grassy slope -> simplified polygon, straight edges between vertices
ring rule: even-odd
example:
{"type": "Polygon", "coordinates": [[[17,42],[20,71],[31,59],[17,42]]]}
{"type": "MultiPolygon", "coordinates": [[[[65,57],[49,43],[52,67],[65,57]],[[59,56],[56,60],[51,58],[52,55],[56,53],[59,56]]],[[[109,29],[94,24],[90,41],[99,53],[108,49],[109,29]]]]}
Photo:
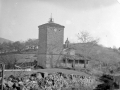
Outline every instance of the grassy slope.
{"type": "MultiPolygon", "coordinates": [[[[94,45],[94,46],[90,44],[72,44],[69,46],[76,49],[76,53],[79,53],[83,55],[87,55],[92,58],[90,62],[91,66],[92,66],[97,63],[100,64],[97,62],[101,61],[102,62],[109,63],[113,63],[111,64],[118,62],[120,62],[120,54],[109,48],[103,47],[99,45],[94,45]]],[[[16,54],[15,56],[18,58],[25,57],[23,56],[22,56],[18,54],[19,55],[16,54]]],[[[14,54],[13,57],[11,55],[11,58],[15,59],[14,58],[14,54]]],[[[8,61],[10,59],[9,57],[8,61]]]]}
{"type": "Polygon", "coordinates": [[[9,42],[13,42],[11,40],[5,39],[0,37],[0,43],[7,42],[8,43],[9,42]]]}
{"type": "MultiPolygon", "coordinates": [[[[120,62],[120,54],[109,48],[103,47],[99,45],[94,45],[94,46],[90,44],[72,44],[69,46],[76,49],[76,53],[80,53],[79,54],[88,56],[92,58],[91,60],[94,61],[101,61],[107,63],[109,63],[120,62]]],[[[14,54],[10,57],[14,58],[14,56],[18,59],[25,57],[26,57],[27,53],[29,57],[31,55],[29,52],[29,55],[27,51],[26,53],[22,54],[14,54]]],[[[36,51],[33,53],[35,54],[38,52],[36,51]]],[[[8,56],[7,54],[7,56],[6,59],[8,56]]]]}
{"type": "Polygon", "coordinates": [[[4,73],[6,77],[12,75],[18,76],[21,75],[25,75],[34,73],[39,72],[44,72],[51,73],[58,72],[62,72],[66,74],[70,74],[81,75],[89,76],[89,75],[83,72],[73,71],[75,70],[71,70],[61,69],[54,68],[50,69],[41,69],[29,71],[11,71],[9,70],[4,72],[4,73]]]}
{"type": "Polygon", "coordinates": [[[103,47],[99,45],[84,44],[73,44],[70,46],[76,49],[76,53],[80,53],[80,54],[89,56],[94,60],[99,60],[105,62],[120,62],[120,53],[118,53],[113,50],[109,48],[103,47]]]}
{"type": "Polygon", "coordinates": [[[73,44],[69,47],[72,47],[76,49],[76,53],[82,54],[84,57],[85,55],[91,57],[91,60],[89,61],[89,65],[87,65],[87,68],[91,70],[95,73],[98,73],[98,71],[103,72],[109,73],[109,70],[110,68],[114,70],[115,72],[113,73],[120,72],[116,69],[119,67],[120,63],[120,53],[117,53],[119,52],[113,50],[113,49],[108,48],[98,45],[93,45],[95,46],[88,44],[73,44]],[[106,64],[103,64],[104,63],[106,64]]]}

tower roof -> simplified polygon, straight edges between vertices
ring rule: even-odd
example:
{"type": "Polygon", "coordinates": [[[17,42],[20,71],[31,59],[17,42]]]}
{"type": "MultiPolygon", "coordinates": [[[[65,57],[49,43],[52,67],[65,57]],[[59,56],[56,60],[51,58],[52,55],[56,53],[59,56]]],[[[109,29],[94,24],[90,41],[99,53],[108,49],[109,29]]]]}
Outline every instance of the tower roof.
{"type": "Polygon", "coordinates": [[[38,26],[39,27],[44,27],[48,26],[51,27],[55,27],[64,28],[64,26],[56,23],[55,24],[51,15],[51,17],[48,22],[48,23],[43,24],[38,26]]]}
{"type": "Polygon", "coordinates": [[[56,23],[46,23],[38,26],[39,27],[47,27],[45,26],[54,27],[58,27],[63,28],[65,27],[61,25],[56,23]]]}

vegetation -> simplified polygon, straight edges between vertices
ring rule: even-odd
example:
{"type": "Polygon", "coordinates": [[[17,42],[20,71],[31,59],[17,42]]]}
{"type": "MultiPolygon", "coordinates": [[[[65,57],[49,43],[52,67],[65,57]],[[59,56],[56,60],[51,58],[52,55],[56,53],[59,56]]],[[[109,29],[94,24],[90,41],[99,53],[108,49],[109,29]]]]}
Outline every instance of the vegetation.
{"type": "Polygon", "coordinates": [[[7,55],[0,55],[0,61],[5,64],[5,68],[8,69],[14,69],[16,67],[14,66],[17,61],[17,60],[14,54],[9,54],[7,55]]]}
{"type": "Polygon", "coordinates": [[[15,52],[20,53],[24,51],[31,50],[29,49],[36,50],[38,45],[38,40],[36,39],[30,39],[24,42],[17,41],[15,42],[11,42],[5,43],[7,42],[0,43],[0,54],[12,53],[15,52]]]}
{"type": "MultiPolygon", "coordinates": [[[[99,39],[94,39],[93,36],[92,38],[88,32],[80,32],[77,37],[80,42],[81,43],[73,44],[70,43],[69,48],[73,48],[75,49],[75,53],[78,54],[83,55],[85,57],[90,57],[90,61],[89,62],[91,66],[92,67],[87,67],[93,69],[102,70],[104,72],[111,72],[109,71],[113,70],[113,72],[117,72],[120,71],[120,66],[119,68],[120,62],[120,54],[119,49],[115,48],[107,48],[100,45],[98,45],[99,39]]],[[[3,62],[3,61],[8,65],[5,67],[10,68],[8,67],[15,68],[11,65],[13,64],[18,60],[16,59],[14,54],[19,53],[23,53],[24,51],[24,53],[28,51],[32,50],[36,52],[36,51],[38,47],[38,39],[29,39],[26,41],[22,42],[18,41],[14,42],[10,42],[6,43],[6,42],[0,44],[0,61],[3,62]],[[5,57],[3,56],[6,55],[5,57]],[[10,55],[11,54],[13,55],[10,55]]],[[[53,45],[50,45],[54,47],[50,47],[49,53],[50,52],[51,54],[53,49],[57,47],[53,45]]],[[[84,67],[87,68],[85,63],[84,67]]],[[[51,62],[50,62],[51,64],[53,63],[51,62]]],[[[52,62],[52,57],[51,60],[52,62]]]]}
{"type": "Polygon", "coordinates": [[[6,42],[0,43],[0,62],[4,63],[5,64],[5,68],[8,69],[14,69],[15,68],[15,64],[18,60],[18,58],[16,58],[16,54],[19,54],[24,53],[30,51],[36,51],[37,49],[38,44],[38,40],[36,39],[30,39],[24,42],[17,41],[15,42],[7,42],[9,43],[6,42]]]}
{"type": "MultiPolygon", "coordinates": [[[[85,51],[84,56],[87,57],[88,57],[90,52],[92,48],[88,50],[85,44],[91,44],[92,46],[92,47],[97,44],[98,44],[99,40],[100,39],[95,39],[92,37],[91,36],[88,32],[82,31],[79,33],[78,32],[77,38],[78,36],[78,41],[79,39],[80,43],[83,43],[84,47],[84,53],[85,51]],[[86,51],[86,49],[87,49],[87,50],[86,51]]],[[[85,59],[84,68],[86,68],[86,61],[85,59]]]]}
{"type": "Polygon", "coordinates": [[[93,36],[92,38],[88,32],[82,32],[84,31],[80,32],[81,33],[77,35],[78,39],[81,42],[79,43],[72,44],[72,42],[69,46],[69,48],[74,48],[77,55],[78,54],[79,54],[85,57],[89,57],[90,58],[89,65],[87,68],[86,63],[84,64],[84,68],[88,69],[88,68],[92,70],[95,69],[98,71],[102,71],[103,72],[108,73],[112,72],[115,73],[120,71],[119,67],[120,63],[120,53],[119,49],[115,48],[110,48],[104,47],[98,44],[99,40],[100,39],[94,39],[93,36]]]}
{"type": "Polygon", "coordinates": [[[99,40],[99,38],[95,39],[87,32],[83,31],[82,30],[79,34],[78,32],[77,38],[78,36],[78,40],[82,43],[87,43],[98,44],[99,40]]]}
{"type": "Polygon", "coordinates": [[[112,90],[119,89],[119,85],[114,81],[114,76],[108,75],[102,75],[99,79],[101,83],[102,84],[100,84],[93,90],[112,90]]]}
{"type": "Polygon", "coordinates": [[[5,43],[11,42],[13,41],[6,39],[0,37],[0,43],[7,42],[5,43]]]}

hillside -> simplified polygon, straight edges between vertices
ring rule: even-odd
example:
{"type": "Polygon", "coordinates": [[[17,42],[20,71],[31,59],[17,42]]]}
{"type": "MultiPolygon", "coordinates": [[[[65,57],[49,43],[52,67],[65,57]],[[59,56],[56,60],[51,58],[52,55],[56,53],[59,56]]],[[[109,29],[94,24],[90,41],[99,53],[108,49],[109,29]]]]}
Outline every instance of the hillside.
{"type": "Polygon", "coordinates": [[[75,44],[70,44],[70,46],[68,47],[73,48],[75,49],[75,53],[80,54],[86,57],[86,56],[90,57],[89,64],[87,66],[88,69],[91,69],[92,72],[97,73],[98,73],[98,71],[102,72],[101,71],[105,73],[109,73],[111,69],[112,71],[113,69],[114,73],[119,73],[120,71],[120,53],[110,48],[105,47],[98,45],[93,45],[89,43],[90,44],[77,43],[75,44]]]}
{"type": "Polygon", "coordinates": [[[109,61],[116,62],[120,62],[120,53],[116,52],[112,49],[98,45],[86,44],[79,43],[75,44],[71,44],[70,47],[75,49],[76,53],[82,54],[82,55],[91,57],[93,60],[99,60],[105,62],[111,62],[109,61]]]}
{"type": "Polygon", "coordinates": [[[8,43],[9,42],[13,42],[11,40],[5,39],[0,37],[0,43],[7,42],[8,43]]]}

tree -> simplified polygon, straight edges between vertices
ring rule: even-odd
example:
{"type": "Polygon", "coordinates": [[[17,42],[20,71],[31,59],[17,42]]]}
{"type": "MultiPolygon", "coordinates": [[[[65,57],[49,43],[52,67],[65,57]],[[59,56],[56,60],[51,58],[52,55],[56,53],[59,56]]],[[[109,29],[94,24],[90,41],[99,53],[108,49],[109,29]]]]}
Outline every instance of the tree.
{"type": "Polygon", "coordinates": [[[5,55],[0,55],[0,61],[4,63],[5,64],[5,68],[8,69],[14,69],[14,66],[17,61],[15,54],[7,54],[5,55]]]}
{"type": "Polygon", "coordinates": [[[5,42],[1,44],[1,50],[4,54],[5,53],[9,51],[9,48],[8,43],[5,42]]]}
{"type": "Polygon", "coordinates": [[[117,84],[117,82],[115,80],[115,76],[107,75],[106,74],[102,75],[99,79],[99,81],[102,83],[100,84],[94,89],[92,90],[114,90],[119,89],[119,84],[117,84]]]}
{"type": "Polygon", "coordinates": [[[38,45],[38,39],[28,39],[25,43],[26,46],[30,49],[34,49],[35,50],[38,45]]]}
{"type": "Polygon", "coordinates": [[[2,53],[3,49],[3,47],[1,43],[0,44],[0,53],[2,53]]]}
{"type": "Polygon", "coordinates": [[[13,51],[14,48],[13,43],[9,42],[7,43],[8,47],[8,50],[9,52],[13,51]]]}
{"type": "Polygon", "coordinates": [[[18,41],[14,42],[13,45],[14,48],[17,52],[21,52],[23,50],[24,46],[18,41]]]}
{"type": "MultiPolygon", "coordinates": [[[[91,37],[89,33],[84,31],[80,31],[82,32],[78,33],[77,37],[80,42],[85,44],[89,44],[93,46],[97,44],[98,44],[99,40],[98,38],[96,39],[95,39],[92,37],[91,37]]],[[[91,50],[91,47],[89,51],[88,52],[88,48],[86,47],[85,46],[87,45],[84,45],[85,49],[84,52],[85,50],[85,57],[88,57],[91,50]]],[[[85,59],[84,68],[86,68],[86,61],[85,59]]]]}
{"type": "Polygon", "coordinates": [[[84,31],[80,31],[82,32],[78,33],[77,38],[78,36],[78,41],[79,39],[81,43],[90,43],[97,44],[99,41],[98,37],[97,39],[95,39],[92,37],[91,37],[89,33],[84,31]]]}
{"type": "Polygon", "coordinates": [[[48,51],[47,53],[51,56],[49,57],[50,61],[51,62],[49,62],[52,69],[54,67],[54,63],[57,63],[53,61],[54,56],[56,53],[57,55],[59,51],[60,52],[58,49],[58,48],[57,44],[48,44],[47,52],[48,51]]]}

